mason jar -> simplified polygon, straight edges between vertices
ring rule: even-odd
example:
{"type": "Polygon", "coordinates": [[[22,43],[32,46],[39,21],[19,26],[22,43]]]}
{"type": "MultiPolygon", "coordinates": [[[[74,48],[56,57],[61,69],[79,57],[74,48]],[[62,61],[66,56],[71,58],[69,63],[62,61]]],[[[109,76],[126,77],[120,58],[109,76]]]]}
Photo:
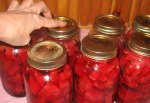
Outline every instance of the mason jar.
{"type": "Polygon", "coordinates": [[[79,29],[77,25],[76,21],[71,18],[65,17],[57,17],[53,19],[57,20],[61,20],[67,22],[67,25],[64,27],[59,27],[47,29],[47,33],[49,37],[46,39],[51,40],[58,42],[62,44],[66,47],[68,55],[68,59],[69,63],[71,66],[72,67],[74,68],[74,64],[76,60],[76,59],[80,53],[80,48],[79,50],[80,46],[79,33],[79,29]]]}
{"type": "Polygon", "coordinates": [[[24,76],[26,92],[27,96],[27,103],[72,103],[72,97],[73,83],[72,70],[69,65],[67,61],[66,50],[62,45],[56,42],[50,41],[45,41],[37,43],[36,44],[29,48],[27,54],[28,54],[28,58],[27,59],[28,65],[24,72],[24,76]]]}
{"type": "Polygon", "coordinates": [[[119,103],[150,103],[150,34],[135,32],[131,36],[128,43],[128,48],[125,49],[123,57],[121,59],[120,66],[121,64],[121,69],[120,86],[118,90],[118,98],[119,103]]]}
{"type": "Polygon", "coordinates": [[[118,45],[118,58],[120,59],[123,53],[123,51],[122,53],[124,46],[125,48],[125,41],[123,37],[123,36],[125,32],[125,28],[124,23],[122,19],[114,15],[106,14],[104,15],[99,15],[95,18],[92,29],[89,34],[97,34],[106,35],[111,37],[115,39],[118,45]]]}
{"type": "Polygon", "coordinates": [[[124,38],[125,38],[127,44],[132,33],[137,32],[146,33],[150,33],[150,15],[138,15],[140,16],[136,16],[134,19],[133,23],[132,24],[132,28],[130,28],[130,29],[127,33],[124,38]]]}
{"type": "Polygon", "coordinates": [[[114,100],[114,94],[116,93],[116,89],[119,76],[119,70],[120,72],[119,66],[119,62],[117,56],[116,58],[117,52],[117,45],[115,41],[111,38],[107,36],[101,35],[89,35],[84,38],[83,39],[81,43],[81,49],[82,53],[78,58],[76,63],[75,64],[75,84],[74,82],[75,88],[75,103],[112,103],[114,100]]]}
{"type": "Polygon", "coordinates": [[[30,34],[31,38],[30,42],[30,46],[42,41],[46,40],[48,37],[48,35],[46,33],[46,28],[42,27],[44,28],[37,29],[35,30],[30,34]]]}
{"type": "Polygon", "coordinates": [[[26,96],[25,95],[24,83],[23,76],[23,71],[25,67],[26,69],[27,62],[26,64],[27,54],[27,47],[29,46],[19,47],[13,46],[6,44],[2,42],[1,41],[0,48],[1,48],[0,51],[0,65],[1,79],[3,87],[7,93],[13,96],[20,97],[26,96]]]}

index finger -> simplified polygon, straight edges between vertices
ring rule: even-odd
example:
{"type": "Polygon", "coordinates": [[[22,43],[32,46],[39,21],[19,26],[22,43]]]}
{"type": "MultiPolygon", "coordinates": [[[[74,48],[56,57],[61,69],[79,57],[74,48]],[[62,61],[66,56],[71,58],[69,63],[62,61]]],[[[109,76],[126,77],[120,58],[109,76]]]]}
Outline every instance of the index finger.
{"type": "Polygon", "coordinates": [[[52,18],[51,12],[50,11],[46,5],[43,1],[41,1],[36,3],[31,7],[26,10],[28,10],[34,12],[38,14],[43,13],[46,18],[52,18]]]}

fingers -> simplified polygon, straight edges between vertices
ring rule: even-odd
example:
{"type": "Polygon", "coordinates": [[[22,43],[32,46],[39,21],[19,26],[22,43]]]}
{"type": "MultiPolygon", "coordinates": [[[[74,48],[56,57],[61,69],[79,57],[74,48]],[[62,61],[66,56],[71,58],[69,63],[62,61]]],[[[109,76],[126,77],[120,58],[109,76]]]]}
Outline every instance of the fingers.
{"type": "Polygon", "coordinates": [[[35,29],[38,29],[42,27],[52,28],[53,27],[62,27],[66,26],[67,23],[63,21],[51,19],[46,19],[48,18],[41,17],[41,19],[40,19],[38,24],[40,25],[35,29]]]}
{"type": "Polygon", "coordinates": [[[16,9],[19,5],[18,1],[16,0],[12,0],[9,7],[8,7],[7,11],[11,11],[16,10],[16,9]]]}
{"type": "Polygon", "coordinates": [[[38,14],[43,13],[46,18],[52,18],[52,16],[50,11],[46,5],[43,1],[39,1],[41,2],[38,2],[31,7],[26,10],[29,10],[38,14]]]}
{"type": "Polygon", "coordinates": [[[22,4],[17,8],[19,10],[27,8],[34,4],[33,0],[23,0],[22,4]]]}

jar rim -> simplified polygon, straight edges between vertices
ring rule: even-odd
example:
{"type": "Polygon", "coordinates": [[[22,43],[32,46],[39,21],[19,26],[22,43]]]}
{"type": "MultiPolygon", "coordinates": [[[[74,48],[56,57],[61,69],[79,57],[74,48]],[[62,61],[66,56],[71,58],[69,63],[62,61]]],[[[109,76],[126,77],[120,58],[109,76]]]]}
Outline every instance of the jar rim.
{"type": "Polygon", "coordinates": [[[54,20],[59,20],[67,22],[67,25],[64,27],[57,27],[48,29],[48,27],[46,30],[47,34],[51,37],[59,39],[65,39],[70,38],[76,36],[76,35],[79,31],[78,30],[77,22],[73,19],[68,17],[58,16],[59,17],[55,17],[54,20]]]}
{"type": "Polygon", "coordinates": [[[93,28],[97,30],[101,33],[103,33],[109,35],[120,35],[123,31],[124,33],[125,28],[124,23],[122,19],[114,15],[108,14],[102,14],[104,15],[99,15],[95,18],[93,26],[93,28]]]}
{"type": "Polygon", "coordinates": [[[41,41],[43,42],[39,42],[30,47],[27,52],[28,56],[27,61],[29,65],[38,69],[39,70],[52,70],[60,67],[66,63],[66,51],[65,47],[61,44],[53,41],[41,41]]]}
{"type": "Polygon", "coordinates": [[[92,59],[99,60],[105,60],[110,59],[116,56],[117,54],[117,46],[116,41],[112,38],[107,36],[94,34],[93,35],[89,35],[83,38],[82,42],[81,43],[81,52],[86,56],[92,59]]]}
{"type": "Polygon", "coordinates": [[[136,16],[132,24],[132,26],[135,30],[139,32],[150,33],[150,15],[138,15],[140,16],[136,16]]]}
{"type": "Polygon", "coordinates": [[[128,43],[128,45],[129,49],[130,49],[134,52],[140,55],[145,56],[150,56],[150,34],[149,33],[145,33],[136,32],[132,33],[132,34],[128,43]]]}

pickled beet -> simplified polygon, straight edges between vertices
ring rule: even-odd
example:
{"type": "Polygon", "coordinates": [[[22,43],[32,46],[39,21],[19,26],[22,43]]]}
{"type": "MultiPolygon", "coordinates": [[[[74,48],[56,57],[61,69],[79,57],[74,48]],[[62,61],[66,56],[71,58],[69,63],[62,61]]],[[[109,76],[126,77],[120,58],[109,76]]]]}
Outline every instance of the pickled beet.
{"type": "Polygon", "coordinates": [[[43,71],[37,70],[37,69],[30,66],[27,66],[29,67],[25,69],[24,75],[26,87],[27,96],[28,100],[28,103],[63,103],[72,103],[72,93],[73,87],[72,89],[73,84],[72,75],[72,71],[69,65],[67,64],[65,64],[65,65],[59,68],[52,70],[47,71],[43,71]]]}
{"type": "Polygon", "coordinates": [[[1,65],[0,65],[2,70],[1,71],[1,75],[2,75],[1,79],[2,79],[3,86],[7,92],[11,95],[16,96],[23,96],[25,95],[24,84],[23,75],[23,71],[26,67],[27,51],[26,47],[16,47],[16,48],[11,46],[5,45],[4,44],[3,49],[4,47],[6,48],[2,51],[0,51],[0,55],[3,55],[1,59],[0,58],[1,65]],[[9,87],[12,86],[12,88],[9,87]],[[3,80],[4,79],[6,80],[3,80]]]}
{"type": "Polygon", "coordinates": [[[121,71],[122,71],[120,80],[121,84],[121,85],[118,92],[118,101],[122,101],[124,103],[136,103],[136,102],[138,98],[139,103],[150,103],[144,101],[150,100],[150,57],[140,55],[133,52],[130,50],[126,49],[125,48],[123,57],[121,59],[121,71]]]}
{"type": "Polygon", "coordinates": [[[85,56],[81,55],[80,55],[75,65],[75,99],[76,103],[101,103],[105,102],[107,103],[111,103],[113,98],[112,96],[113,96],[115,92],[112,91],[115,91],[117,82],[119,77],[119,63],[117,58],[114,58],[107,60],[96,61],[89,58],[85,56]]]}

